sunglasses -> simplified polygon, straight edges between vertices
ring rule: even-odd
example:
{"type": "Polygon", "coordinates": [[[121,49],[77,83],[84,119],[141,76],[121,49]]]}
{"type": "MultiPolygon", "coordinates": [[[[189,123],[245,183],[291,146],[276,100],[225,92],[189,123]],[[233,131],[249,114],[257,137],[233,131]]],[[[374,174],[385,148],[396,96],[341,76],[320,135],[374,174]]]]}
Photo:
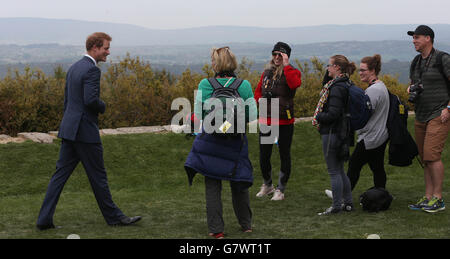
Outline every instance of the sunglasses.
{"type": "Polygon", "coordinates": [[[217,52],[224,49],[229,50],[229,47],[227,46],[219,48],[213,48],[213,51],[217,51],[217,52]]]}
{"type": "Polygon", "coordinates": [[[272,53],[273,58],[274,57],[279,57],[277,56],[282,57],[282,54],[280,53],[272,53]]]}

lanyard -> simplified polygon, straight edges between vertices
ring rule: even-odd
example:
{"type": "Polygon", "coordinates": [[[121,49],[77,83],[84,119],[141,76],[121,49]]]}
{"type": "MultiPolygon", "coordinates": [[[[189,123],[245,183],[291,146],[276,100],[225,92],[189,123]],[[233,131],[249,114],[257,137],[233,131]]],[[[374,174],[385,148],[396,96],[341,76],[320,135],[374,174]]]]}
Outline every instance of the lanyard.
{"type": "Polygon", "coordinates": [[[267,89],[269,84],[271,84],[269,89],[272,90],[275,84],[278,79],[275,79],[275,81],[272,77],[273,75],[272,73],[269,75],[265,76],[264,80],[263,81],[264,89],[268,90],[267,89]],[[270,79],[271,78],[273,79],[270,79]]]}
{"type": "Polygon", "coordinates": [[[425,68],[424,66],[425,71],[422,68],[421,63],[423,59],[422,57],[420,58],[419,63],[419,69],[420,69],[419,73],[419,77],[422,82],[422,78],[423,72],[426,72],[427,72],[430,64],[431,62],[431,60],[435,52],[435,49],[433,48],[430,54],[426,59],[425,68]]]}

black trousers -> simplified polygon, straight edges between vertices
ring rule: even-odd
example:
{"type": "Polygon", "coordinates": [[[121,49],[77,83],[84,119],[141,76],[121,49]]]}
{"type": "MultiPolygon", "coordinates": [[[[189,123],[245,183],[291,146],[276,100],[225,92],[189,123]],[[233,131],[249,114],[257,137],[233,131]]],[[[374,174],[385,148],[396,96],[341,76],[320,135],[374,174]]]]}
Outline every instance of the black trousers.
{"type": "MultiPolygon", "coordinates": [[[[205,191],[206,201],[207,221],[209,233],[217,233],[224,232],[224,226],[222,200],[221,196],[222,190],[222,180],[215,179],[205,176],[205,191]]],[[[250,206],[249,192],[248,187],[243,187],[246,183],[230,181],[230,185],[232,196],[232,202],[234,211],[242,230],[247,230],[252,229],[252,212],[250,206]]]]}
{"type": "MultiPolygon", "coordinates": [[[[291,173],[291,146],[293,137],[294,129],[294,124],[288,125],[279,125],[278,147],[281,163],[281,165],[278,186],[277,188],[281,191],[284,192],[289,178],[291,173]]],[[[259,144],[260,142],[260,166],[265,185],[272,185],[272,168],[271,161],[272,149],[274,144],[261,144],[261,137],[270,135],[270,133],[260,133],[259,144]]]]}
{"type": "Polygon", "coordinates": [[[374,186],[377,187],[385,188],[386,182],[386,174],[384,166],[384,158],[386,146],[388,141],[385,142],[377,148],[368,150],[365,148],[364,139],[363,141],[358,142],[350,158],[349,163],[347,175],[350,180],[351,186],[352,191],[359,180],[360,174],[362,168],[365,164],[369,164],[370,169],[373,173],[373,178],[374,186]]]}
{"type": "Polygon", "coordinates": [[[60,150],[59,157],[56,166],[56,171],[52,177],[48,186],[46,195],[43,202],[38,218],[37,225],[48,225],[53,224],[53,218],[58,200],[65,184],[80,161],[81,161],[84,167],[99,207],[108,225],[109,224],[117,224],[124,215],[120,209],[115,205],[112,199],[108,184],[106,172],[104,165],[103,154],[103,148],[101,143],[88,143],[76,142],[63,139],[60,150]]]}

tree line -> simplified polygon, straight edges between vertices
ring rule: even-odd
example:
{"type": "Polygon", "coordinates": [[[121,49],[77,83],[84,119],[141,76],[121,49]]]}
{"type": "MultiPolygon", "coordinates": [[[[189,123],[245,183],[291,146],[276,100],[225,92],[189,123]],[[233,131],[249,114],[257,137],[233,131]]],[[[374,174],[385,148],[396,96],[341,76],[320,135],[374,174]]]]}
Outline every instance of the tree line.
{"type": "MultiPolygon", "coordinates": [[[[154,70],[150,63],[143,60],[139,57],[132,57],[128,54],[116,63],[110,63],[107,71],[102,74],[101,83],[101,99],[105,101],[107,106],[105,114],[99,116],[99,128],[110,128],[161,125],[170,124],[172,118],[178,111],[171,110],[172,101],[177,98],[182,97],[189,99],[193,108],[194,92],[203,78],[213,77],[214,73],[210,64],[204,64],[201,73],[191,71],[188,67],[181,75],[175,75],[163,70],[154,70]]],[[[60,66],[54,69],[53,75],[47,75],[38,68],[31,69],[27,66],[21,73],[17,70],[11,71],[0,81],[0,134],[15,136],[20,132],[46,132],[58,130],[63,113],[64,92],[66,71],[60,66]]],[[[297,59],[290,63],[299,68],[302,73],[302,86],[297,90],[295,98],[295,117],[312,116],[318,100],[326,65],[314,56],[309,62],[301,62],[297,59]]],[[[260,79],[262,71],[252,71],[253,62],[246,58],[242,58],[237,69],[237,76],[250,82],[254,91],[260,79]]],[[[407,97],[406,89],[407,85],[401,84],[396,76],[385,74],[380,77],[391,92],[397,95],[406,103],[407,97]]],[[[354,73],[350,78],[354,83],[364,89],[368,86],[361,82],[358,74],[354,73]]]]}

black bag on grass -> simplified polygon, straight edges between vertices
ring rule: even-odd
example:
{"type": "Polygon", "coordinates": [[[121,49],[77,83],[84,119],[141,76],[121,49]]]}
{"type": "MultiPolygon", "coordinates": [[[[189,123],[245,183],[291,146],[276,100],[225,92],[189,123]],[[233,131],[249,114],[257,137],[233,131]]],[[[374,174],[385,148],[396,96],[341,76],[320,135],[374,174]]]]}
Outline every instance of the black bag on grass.
{"type": "Polygon", "coordinates": [[[376,212],[388,209],[393,199],[392,195],[386,190],[384,188],[376,187],[372,187],[366,191],[362,194],[360,196],[360,204],[362,205],[363,209],[369,212],[376,212]]]}

